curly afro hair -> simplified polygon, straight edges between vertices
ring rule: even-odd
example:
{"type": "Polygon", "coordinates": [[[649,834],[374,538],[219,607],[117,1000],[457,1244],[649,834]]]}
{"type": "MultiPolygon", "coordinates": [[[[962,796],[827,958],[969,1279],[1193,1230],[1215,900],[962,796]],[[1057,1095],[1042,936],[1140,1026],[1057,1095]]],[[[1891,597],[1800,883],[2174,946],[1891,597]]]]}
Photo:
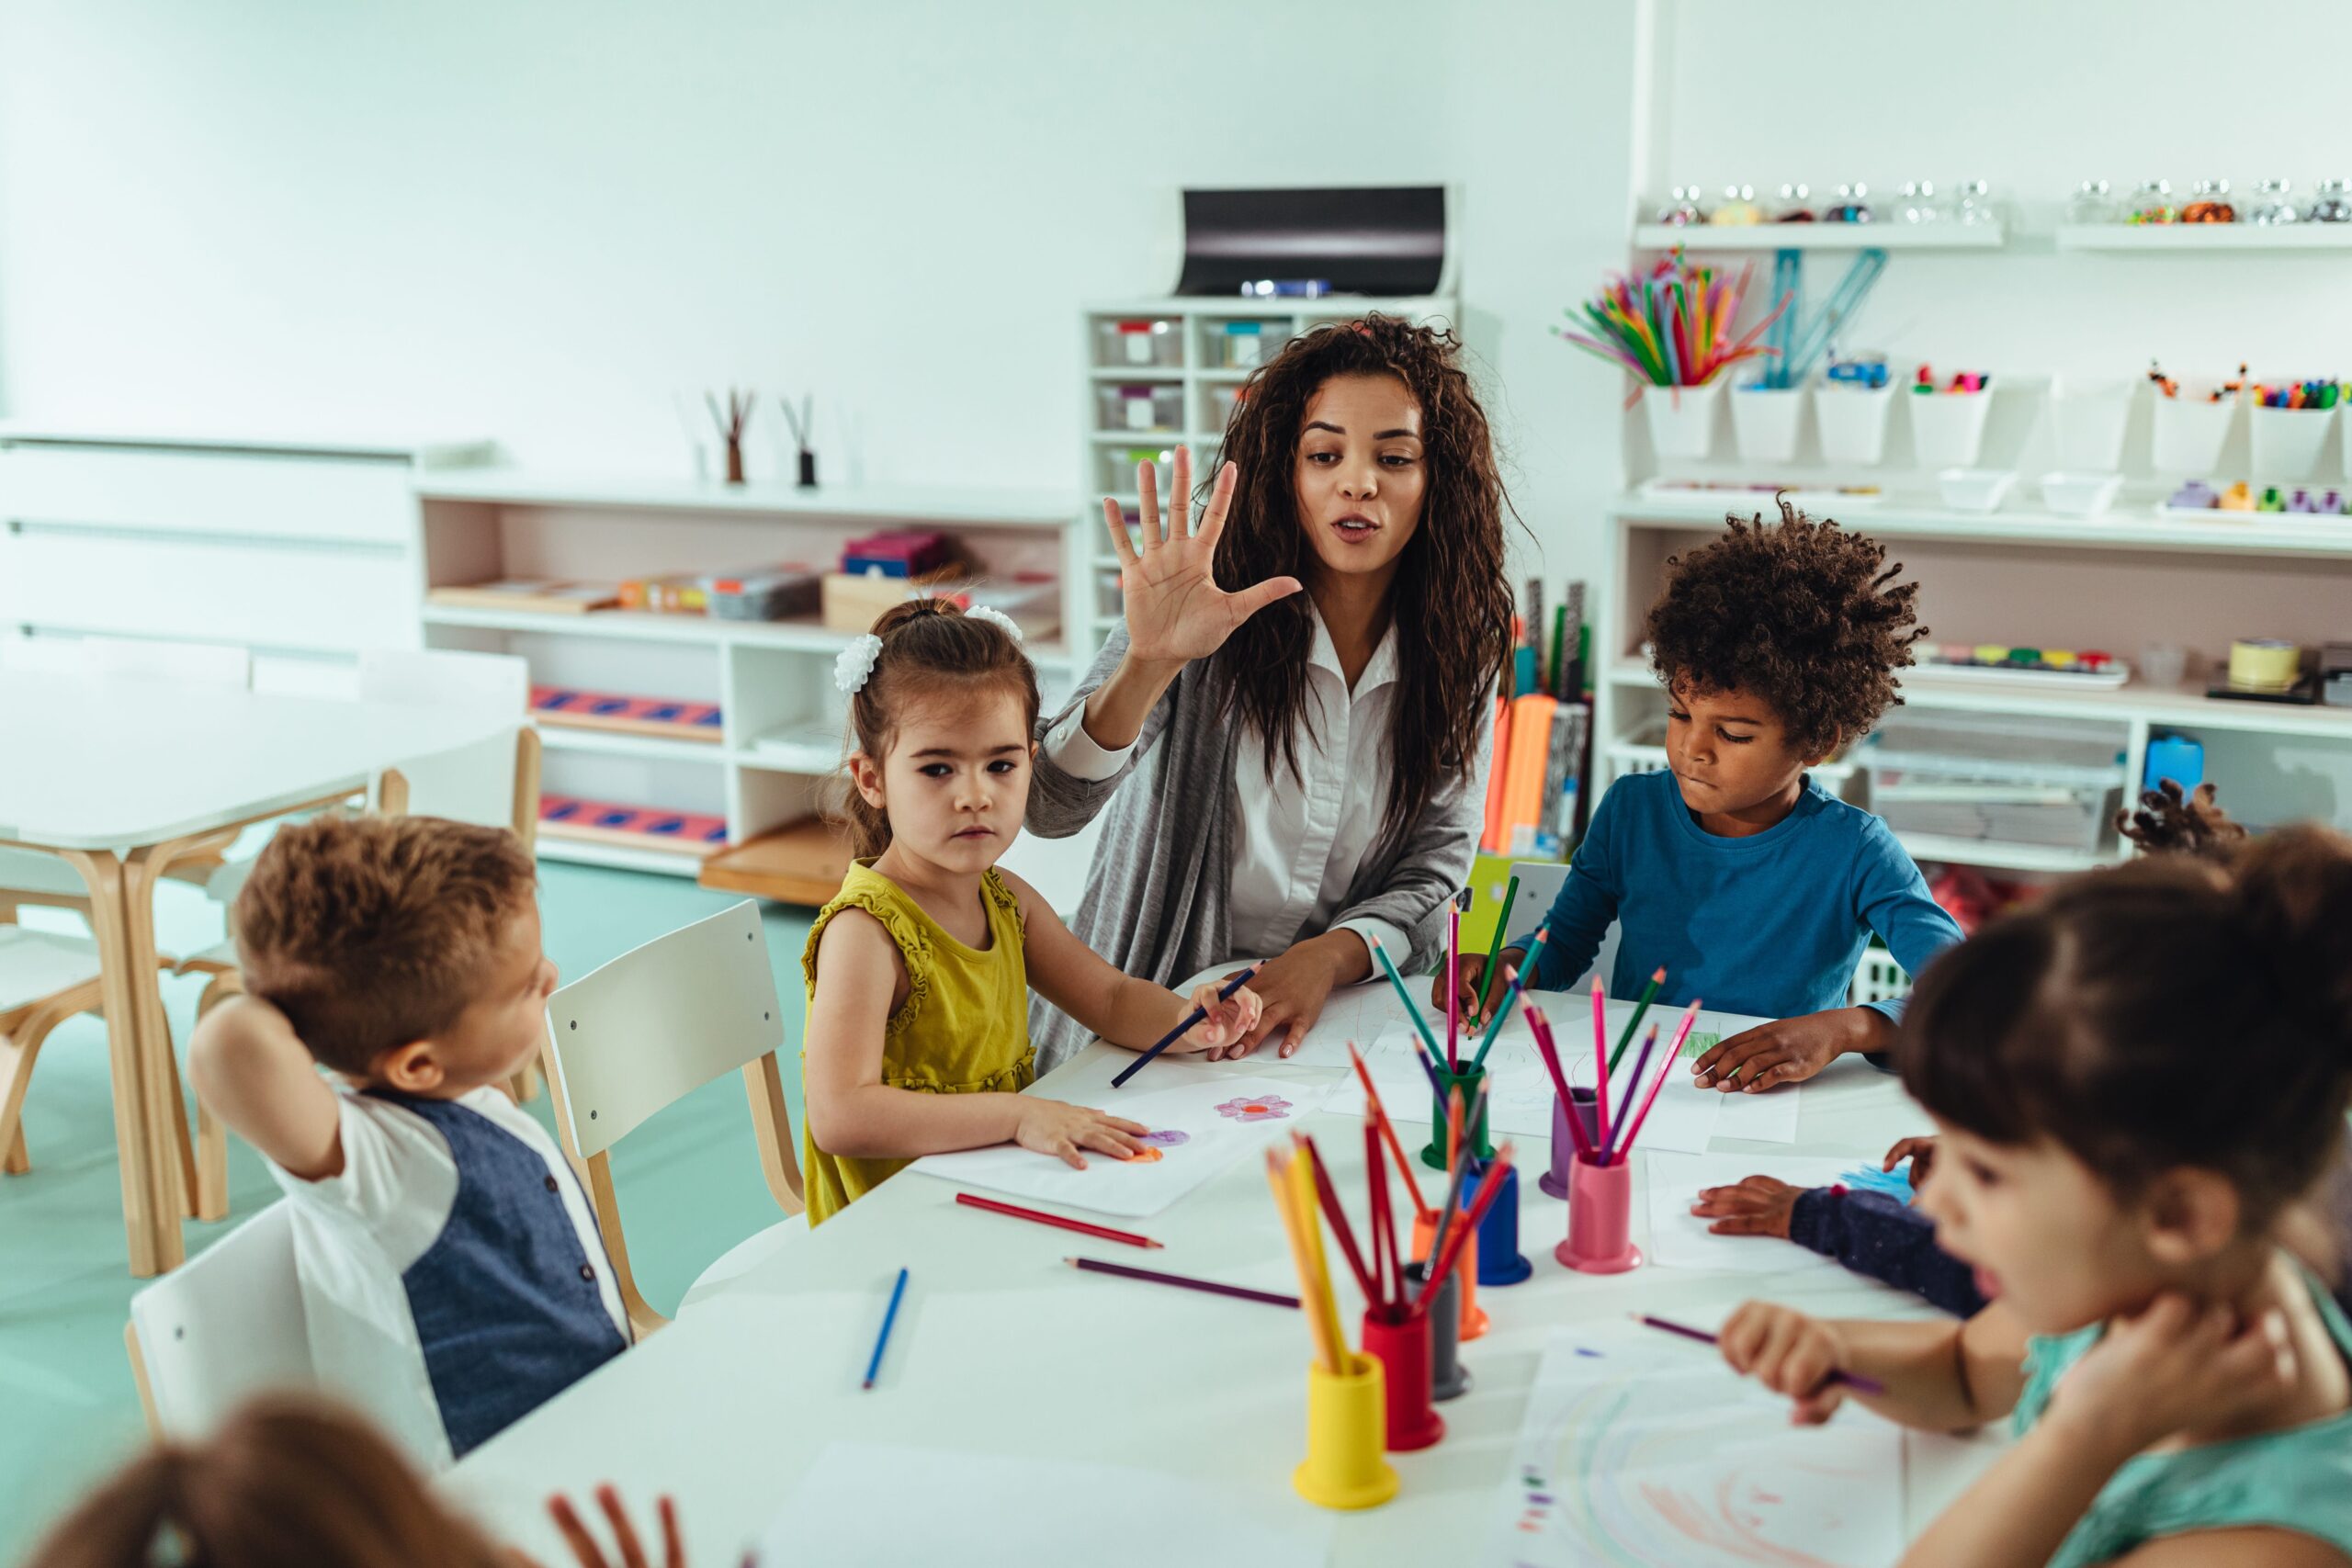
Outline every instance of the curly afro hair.
{"type": "Polygon", "coordinates": [[[1917,582],[1894,583],[1902,565],[1886,566],[1883,546],[1800,513],[1782,500],[1777,524],[1730,517],[1725,536],[1692,552],[1668,558],[1668,582],[1646,617],[1654,669],[1668,686],[1685,682],[1704,692],[1741,691],[1768,702],[1785,725],[1792,744],[1808,757],[1824,756],[1866,733],[1886,708],[1900,703],[1894,672],[1912,663],[1911,645],[1928,634],[1916,623],[1917,582]]]}

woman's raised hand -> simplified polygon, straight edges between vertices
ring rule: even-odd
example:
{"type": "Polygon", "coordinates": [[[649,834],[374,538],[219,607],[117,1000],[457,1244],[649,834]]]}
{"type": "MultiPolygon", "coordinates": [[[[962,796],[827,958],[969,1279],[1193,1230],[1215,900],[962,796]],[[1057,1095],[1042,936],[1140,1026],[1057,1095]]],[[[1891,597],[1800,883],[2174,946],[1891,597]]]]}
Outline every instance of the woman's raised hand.
{"type": "Polygon", "coordinates": [[[1156,474],[1152,464],[1138,464],[1140,547],[1130,537],[1117,502],[1104,499],[1105,522],[1121,565],[1121,583],[1132,658],[1176,666],[1215,653],[1243,621],[1268,604],[1301,590],[1300,581],[1285,575],[1230,593],[1215,581],[1214,559],[1236,485],[1236,469],[1229,462],[1220,469],[1197,525],[1189,526],[1191,468],[1189,449],[1179,446],[1174,456],[1173,493],[1164,528],[1158,506],[1156,474]]]}

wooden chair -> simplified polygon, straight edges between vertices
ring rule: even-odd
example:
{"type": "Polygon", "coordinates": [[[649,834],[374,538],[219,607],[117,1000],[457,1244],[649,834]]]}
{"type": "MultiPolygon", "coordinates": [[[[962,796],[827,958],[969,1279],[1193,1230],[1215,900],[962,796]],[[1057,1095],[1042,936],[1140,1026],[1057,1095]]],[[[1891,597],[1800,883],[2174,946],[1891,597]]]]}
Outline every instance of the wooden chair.
{"type": "Polygon", "coordinates": [[[0,926],[0,1173],[21,1176],[31,1169],[21,1114],[33,1065],[46,1038],[59,1024],[82,1012],[103,1013],[103,997],[97,945],[90,939],[28,930],[11,924],[0,926]]]}
{"type": "Polygon", "coordinates": [[[246,1400],[267,1392],[311,1392],[319,1387],[297,1273],[289,1211],[282,1200],[132,1297],[125,1343],[151,1431],[158,1438],[200,1439],[246,1400]]]}
{"type": "Polygon", "coordinates": [[[667,1322],[644,1301],[631,1272],[609,1160],[611,1147],[660,1110],[728,1071],[741,1070],[748,1090],[760,1165],[775,1201],[791,1219],[756,1234],[707,1269],[685,1299],[691,1306],[708,1281],[735,1274],[805,1229],[805,1201],[776,1054],[785,1043],[784,1021],[757,905],[749,899],[622,955],[553,994],[548,1002],[548,1066],[560,1142],[590,1195],[628,1314],[641,1336],[667,1322]]]}

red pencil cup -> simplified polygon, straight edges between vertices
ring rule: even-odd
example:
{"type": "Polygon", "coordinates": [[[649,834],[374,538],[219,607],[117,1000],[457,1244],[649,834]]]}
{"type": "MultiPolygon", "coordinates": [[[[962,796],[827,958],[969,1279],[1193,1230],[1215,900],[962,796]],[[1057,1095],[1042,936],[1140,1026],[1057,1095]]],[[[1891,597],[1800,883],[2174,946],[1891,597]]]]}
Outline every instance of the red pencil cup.
{"type": "Polygon", "coordinates": [[[1385,1401],[1385,1448],[1390,1451],[1413,1451],[1432,1446],[1444,1436],[1445,1423],[1433,1407],[1430,1316],[1424,1312],[1391,1321],[1367,1310],[1363,1321],[1363,1353],[1383,1363],[1385,1401]]]}
{"type": "MultiPolygon", "coordinates": [[[[1460,1310],[1458,1341],[1465,1343],[1483,1337],[1490,1326],[1490,1319],[1477,1303],[1476,1292],[1478,1243],[1475,1232],[1461,1254],[1454,1271],[1460,1287],[1460,1310]]],[[[1411,1249],[1416,1258],[1429,1260],[1433,1235],[1433,1221],[1416,1217],[1413,1228],[1411,1249]]]]}
{"type": "Polygon", "coordinates": [[[1450,1096],[1454,1088],[1460,1088],[1465,1107],[1478,1102],[1478,1111],[1464,1130],[1464,1144],[1481,1160],[1493,1158],[1495,1151],[1488,1138],[1488,1106],[1477,1101],[1477,1090],[1486,1075],[1482,1066],[1450,1072],[1441,1061],[1434,1068],[1440,1090],[1433,1094],[1434,1111],[1430,1138],[1419,1156],[1425,1166],[1441,1171],[1448,1168],[1447,1130],[1450,1119],[1450,1096]]]}
{"type": "Polygon", "coordinates": [[[1629,1162],[1622,1158],[1609,1166],[1595,1165],[1579,1156],[1573,1163],[1569,1180],[1567,1236],[1555,1249],[1555,1256],[1561,1263],[1583,1272],[1600,1274],[1623,1272],[1640,1266],[1644,1259],[1628,1239],[1632,1186],[1629,1162]]]}
{"type": "MultiPolygon", "coordinates": [[[[1550,1168],[1538,1179],[1539,1190],[1554,1199],[1566,1199],[1568,1195],[1569,1174],[1577,1145],[1572,1138],[1568,1122],[1569,1111],[1555,1094],[1553,1107],[1550,1168]]],[[[1570,1091],[1587,1147],[1598,1145],[1597,1097],[1594,1090],[1572,1086],[1570,1091]]]]}

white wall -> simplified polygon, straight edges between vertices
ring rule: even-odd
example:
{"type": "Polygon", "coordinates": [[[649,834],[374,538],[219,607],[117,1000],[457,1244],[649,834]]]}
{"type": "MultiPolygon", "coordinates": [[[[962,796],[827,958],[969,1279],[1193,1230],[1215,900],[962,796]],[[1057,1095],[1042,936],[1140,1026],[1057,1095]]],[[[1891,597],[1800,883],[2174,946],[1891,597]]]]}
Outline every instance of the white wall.
{"type": "MultiPolygon", "coordinates": [[[[1634,86],[1615,71],[1600,91],[1564,91],[1561,62],[1629,52],[1638,0],[1581,8],[1503,0],[1364,0],[1343,10],[1197,0],[1145,13],[1077,0],[855,6],[695,0],[668,5],[422,0],[371,6],[218,0],[200,6],[85,0],[0,6],[0,392],[15,416],[375,426],[492,435],[530,464],[684,471],[691,463],[673,402],[729,380],[819,396],[817,439],[828,476],[933,483],[1077,483],[1080,303],[1168,291],[1180,261],[1182,186],[1448,182],[1460,190],[1462,273],[1476,348],[1501,375],[1523,511],[1556,539],[1617,486],[1611,389],[1544,336],[1544,322],[1621,249],[1634,86]],[[1619,192],[1604,212],[1582,198],[1590,185],[1619,192]]],[[[784,428],[769,405],[753,462],[774,464],[784,428]]]]}

